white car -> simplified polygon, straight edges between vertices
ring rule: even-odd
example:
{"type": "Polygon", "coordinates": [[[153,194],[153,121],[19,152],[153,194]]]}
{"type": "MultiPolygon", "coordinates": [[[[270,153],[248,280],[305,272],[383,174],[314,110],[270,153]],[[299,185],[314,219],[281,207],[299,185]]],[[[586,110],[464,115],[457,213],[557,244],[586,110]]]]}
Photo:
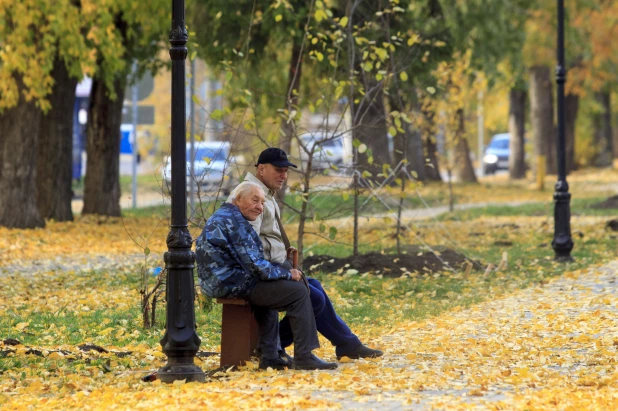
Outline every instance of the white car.
{"type": "MultiPolygon", "coordinates": [[[[232,176],[232,167],[233,159],[230,154],[230,142],[210,141],[208,142],[196,142],[194,146],[194,156],[192,160],[191,155],[191,143],[187,143],[186,150],[186,174],[187,190],[189,191],[192,185],[195,193],[206,193],[215,192],[221,190],[225,195],[229,194],[235,183],[232,176]],[[191,165],[193,159],[194,177],[191,176],[191,165]]],[[[163,172],[163,179],[169,191],[171,187],[171,157],[166,157],[163,172]]]]}
{"type": "Polygon", "coordinates": [[[307,150],[299,146],[299,150],[302,170],[306,170],[309,162],[309,155],[307,151],[313,149],[312,163],[311,164],[312,170],[337,169],[347,164],[349,161],[347,154],[345,136],[342,135],[334,137],[332,133],[328,133],[320,131],[303,134],[299,138],[299,143],[305,146],[307,150]]]}

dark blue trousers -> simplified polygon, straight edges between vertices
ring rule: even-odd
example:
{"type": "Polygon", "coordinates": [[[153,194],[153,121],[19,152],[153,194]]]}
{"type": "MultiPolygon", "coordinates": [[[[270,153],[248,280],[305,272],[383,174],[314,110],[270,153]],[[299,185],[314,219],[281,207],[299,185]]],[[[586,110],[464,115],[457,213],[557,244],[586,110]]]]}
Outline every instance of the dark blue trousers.
{"type": "MultiPolygon", "coordinates": [[[[337,315],[333,306],[327,294],[318,280],[311,278],[307,278],[310,290],[310,296],[318,332],[331,342],[335,347],[345,347],[345,349],[354,349],[361,345],[359,338],[355,335],[341,318],[337,315]]],[[[290,321],[287,316],[280,321],[279,332],[282,349],[289,346],[293,343],[293,335],[290,321]]]]}

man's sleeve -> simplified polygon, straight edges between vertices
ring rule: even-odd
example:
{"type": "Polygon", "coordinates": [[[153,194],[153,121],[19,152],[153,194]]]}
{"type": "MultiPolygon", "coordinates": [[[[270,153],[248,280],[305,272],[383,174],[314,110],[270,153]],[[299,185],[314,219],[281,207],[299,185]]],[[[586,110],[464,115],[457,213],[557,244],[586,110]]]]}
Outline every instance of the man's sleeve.
{"type": "Polygon", "coordinates": [[[244,265],[256,275],[260,280],[267,281],[283,279],[291,279],[292,277],[290,271],[278,265],[274,265],[262,257],[257,249],[252,247],[247,247],[245,255],[241,256],[244,265]]]}

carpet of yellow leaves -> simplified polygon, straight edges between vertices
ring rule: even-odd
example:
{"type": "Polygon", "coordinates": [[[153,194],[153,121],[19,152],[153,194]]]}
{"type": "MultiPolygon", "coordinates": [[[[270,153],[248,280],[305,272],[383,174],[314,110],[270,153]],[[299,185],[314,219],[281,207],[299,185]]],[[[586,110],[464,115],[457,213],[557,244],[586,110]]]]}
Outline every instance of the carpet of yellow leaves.
{"type": "MultiPolygon", "coordinates": [[[[24,358],[24,368],[8,370],[0,379],[0,408],[9,410],[120,409],[151,409],[155,407],[178,407],[189,410],[206,409],[220,410],[321,409],[351,409],[504,410],[523,409],[546,410],[609,410],[618,408],[618,376],[616,354],[618,343],[618,325],[615,320],[618,304],[618,263],[568,274],[554,281],[465,309],[456,309],[426,321],[393,323],[384,325],[366,324],[356,331],[370,344],[385,349],[385,356],[379,359],[352,361],[343,359],[338,370],[328,372],[258,371],[256,363],[250,363],[239,371],[221,372],[210,377],[205,384],[180,382],[170,385],[140,382],[141,373],[129,370],[108,372],[93,364],[70,372],[63,365],[70,359],[88,355],[93,359],[108,360],[114,370],[117,360],[112,353],[79,353],[76,348],[68,345],[39,347],[45,357],[37,371],[27,365],[25,347],[0,344],[0,350],[10,350],[9,357],[24,358]]],[[[155,370],[165,362],[160,349],[142,344],[137,346],[107,347],[109,351],[126,350],[136,359],[148,361],[155,370]]],[[[218,357],[209,357],[198,363],[205,369],[216,369],[218,357]]],[[[333,349],[323,342],[319,355],[333,360],[333,349]]],[[[0,306],[0,314],[7,315],[12,302],[0,306]]],[[[44,303],[33,299],[32,308],[41,310],[44,303]]],[[[82,310],[76,300],[74,310],[82,310]]],[[[17,324],[25,331],[29,325],[17,324]]]]}
{"type": "MultiPolygon", "coordinates": [[[[351,409],[368,410],[467,410],[618,410],[618,373],[617,369],[618,323],[617,263],[578,272],[465,309],[460,307],[424,321],[401,321],[398,315],[423,296],[375,301],[384,313],[384,320],[357,324],[353,329],[367,344],[385,350],[384,357],[372,360],[342,361],[338,370],[326,372],[258,371],[256,362],[236,371],[223,372],[210,376],[205,384],[177,382],[170,385],[141,382],[140,377],[166,363],[160,347],[139,342],[142,336],[152,332],[136,328],[115,326],[95,319],[72,335],[57,327],[35,331],[43,337],[34,347],[4,343],[5,331],[0,330],[0,362],[11,360],[12,367],[0,373],[0,410],[135,410],[159,407],[193,410],[351,409]],[[81,351],[74,342],[102,345],[109,352],[81,351]],[[111,333],[123,346],[105,345],[111,333]]],[[[152,250],[152,265],[162,265],[158,259],[166,248],[167,223],[158,219],[100,219],[89,217],[70,223],[49,223],[45,230],[0,230],[0,317],[35,315],[65,315],[86,316],[95,309],[122,310],[138,302],[137,290],[88,286],[87,275],[70,282],[71,270],[96,269],[104,280],[114,281],[112,268],[143,262],[145,246],[152,250]]],[[[479,250],[498,238],[510,241],[533,232],[546,239],[552,237],[549,217],[497,218],[480,219],[472,228],[468,222],[446,221],[422,230],[422,240],[429,244],[461,245],[479,250]],[[497,230],[504,224],[517,225],[519,229],[497,230]],[[484,236],[470,235],[483,228],[484,236]]],[[[393,246],[393,238],[384,232],[389,223],[382,219],[363,219],[362,243],[376,241],[384,247],[393,246]]],[[[594,244],[606,219],[599,217],[573,217],[573,230],[594,244]]],[[[28,320],[12,325],[11,335],[34,333],[28,320]]],[[[218,368],[218,356],[195,360],[205,371],[218,368]]],[[[323,339],[318,356],[334,361],[334,349],[323,339]]],[[[349,304],[344,295],[328,290],[338,308],[349,304]]],[[[406,232],[406,241],[418,243],[417,229],[406,232]]],[[[342,227],[341,241],[350,241],[346,236],[347,223],[342,227]]],[[[200,349],[218,351],[220,347],[204,344],[200,349]]],[[[385,287],[396,287],[397,279],[385,287]]],[[[468,287],[476,287],[472,278],[468,287]]]]}

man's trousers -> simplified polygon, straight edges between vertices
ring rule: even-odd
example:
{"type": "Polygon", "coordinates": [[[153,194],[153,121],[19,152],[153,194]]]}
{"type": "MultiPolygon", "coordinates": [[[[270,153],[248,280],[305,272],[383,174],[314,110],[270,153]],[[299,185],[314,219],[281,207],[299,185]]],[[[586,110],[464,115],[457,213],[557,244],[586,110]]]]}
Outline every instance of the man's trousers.
{"type": "MultiPolygon", "coordinates": [[[[318,280],[312,278],[308,278],[310,293],[310,297],[317,330],[321,334],[334,345],[339,348],[346,349],[354,349],[361,345],[359,338],[354,334],[343,320],[337,315],[333,306],[326,292],[318,280]]],[[[294,334],[294,330],[291,325],[290,319],[286,316],[281,321],[279,327],[279,331],[281,347],[284,348],[292,344],[294,334]]]]}
{"type": "Polygon", "coordinates": [[[291,333],[293,334],[294,354],[296,358],[305,358],[310,356],[312,350],[319,347],[316,324],[311,300],[307,288],[303,282],[287,280],[278,280],[274,281],[259,281],[247,298],[248,302],[252,305],[259,330],[259,348],[264,358],[271,359],[278,358],[279,338],[279,327],[278,312],[285,311],[291,333]]]}

